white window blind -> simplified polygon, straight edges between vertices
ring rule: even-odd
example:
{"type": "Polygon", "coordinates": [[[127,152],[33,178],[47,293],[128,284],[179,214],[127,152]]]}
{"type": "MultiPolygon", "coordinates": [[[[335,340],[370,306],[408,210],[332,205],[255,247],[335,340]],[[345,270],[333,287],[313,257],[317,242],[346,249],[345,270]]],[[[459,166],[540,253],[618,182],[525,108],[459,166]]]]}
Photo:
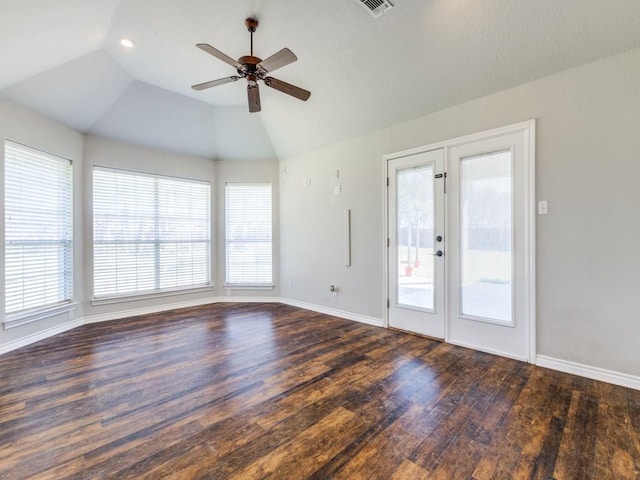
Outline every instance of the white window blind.
{"type": "Polygon", "coordinates": [[[208,182],[162,176],[100,167],[96,167],[93,174],[94,256],[94,299],[100,299],[147,294],[208,286],[210,282],[210,186],[208,182]]]}
{"type": "Polygon", "coordinates": [[[272,189],[271,184],[227,184],[225,188],[226,248],[226,281],[228,285],[264,286],[272,284],[272,189]]]}
{"type": "Polygon", "coordinates": [[[5,304],[6,323],[36,311],[54,308],[71,301],[73,286],[73,235],[72,166],[69,160],[11,142],[6,140],[5,145],[5,304]]]}

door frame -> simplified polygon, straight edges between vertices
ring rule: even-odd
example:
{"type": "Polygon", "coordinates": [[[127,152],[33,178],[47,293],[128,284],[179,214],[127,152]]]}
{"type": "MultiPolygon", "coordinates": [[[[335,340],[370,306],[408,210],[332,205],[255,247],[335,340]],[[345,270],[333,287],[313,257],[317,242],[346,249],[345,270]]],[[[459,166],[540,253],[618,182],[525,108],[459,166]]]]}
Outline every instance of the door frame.
{"type": "MultiPolygon", "coordinates": [[[[523,133],[525,140],[525,190],[524,194],[525,210],[524,228],[525,246],[525,277],[527,297],[525,301],[528,326],[527,359],[528,363],[535,363],[536,359],[536,271],[535,176],[535,119],[526,121],[421,146],[384,155],[382,159],[383,223],[382,248],[383,252],[383,324],[385,328],[389,328],[389,311],[388,307],[390,282],[388,241],[389,229],[388,207],[389,208],[387,180],[388,162],[394,159],[426,152],[438,149],[444,149],[445,167],[446,173],[450,148],[514,133],[523,133]]],[[[449,313],[447,307],[449,299],[449,293],[447,289],[449,262],[446,262],[445,273],[445,321],[445,342],[450,343],[448,336],[448,321],[449,313]]],[[[445,240],[448,236],[450,227],[447,215],[445,215],[445,240]]],[[[445,213],[449,204],[445,195],[445,213]]]]}

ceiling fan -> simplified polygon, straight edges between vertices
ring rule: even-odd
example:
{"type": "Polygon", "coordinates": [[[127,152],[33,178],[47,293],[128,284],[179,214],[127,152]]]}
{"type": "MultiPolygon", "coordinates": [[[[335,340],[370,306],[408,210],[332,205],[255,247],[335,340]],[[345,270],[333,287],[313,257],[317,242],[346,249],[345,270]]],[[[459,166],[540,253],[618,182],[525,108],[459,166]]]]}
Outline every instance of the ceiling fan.
{"type": "Polygon", "coordinates": [[[253,34],[258,26],[258,21],[253,18],[246,18],[245,23],[251,35],[251,55],[240,57],[237,61],[208,44],[202,43],[195,45],[201,49],[235,68],[238,74],[227,77],[194,85],[193,89],[198,91],[217,86],[237,81],[241,78],[246,78],[248,82],[247,90],[248,94],[249,112],[259,112],[261,108],[258,80],[262,80],[265,85],[304,101],[312,94],[308,91],[268,75],[273,71],[298,60],[295,54],[287,48],[282,49],[264,60],[253,55],[253,34]]]}

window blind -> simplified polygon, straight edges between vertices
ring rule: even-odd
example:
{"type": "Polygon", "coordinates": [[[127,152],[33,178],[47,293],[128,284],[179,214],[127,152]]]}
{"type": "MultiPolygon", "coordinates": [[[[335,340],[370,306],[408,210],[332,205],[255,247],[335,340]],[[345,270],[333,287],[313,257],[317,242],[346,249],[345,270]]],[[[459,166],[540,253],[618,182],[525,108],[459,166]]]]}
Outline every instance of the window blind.
{"type": "Polygon", "coordinates": [[[226,284],[231,285],[272,285],[272,184],[227,184],[225,188],[225,224],[226,246],[226,284]]]}
{"type": "Polygon", "coordinates": [[[73,286],[73,235],[72,166],[71,161],[18,144],[6,140],[5,151],[4,185],[5,189],[5,312],[8,322],[31,312],[57,306],[71,301],[73,286]]]}
{"type": "Polygon", "coordinates": [[[93,173],[94,259],[94,298],[99,299],[171,291],[210,285],[210,186],[207,182],[106,168],[96,167],[93,173]]]}

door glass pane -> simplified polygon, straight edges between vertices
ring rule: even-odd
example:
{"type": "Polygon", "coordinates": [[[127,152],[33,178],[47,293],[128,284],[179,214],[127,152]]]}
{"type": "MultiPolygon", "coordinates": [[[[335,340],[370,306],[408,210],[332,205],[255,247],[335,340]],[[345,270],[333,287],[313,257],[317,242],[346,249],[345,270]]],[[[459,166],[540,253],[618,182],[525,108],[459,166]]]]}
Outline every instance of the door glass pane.
{"type": "Polygon", "coordinates": [[[397,171],[396,183],[397,187],[396,211],[397,265],[397,298],[400,305],[430,309],[434,309],[434,288],[433,284],[434,276],[433,260],[434,222],[434,204],[433,165],[427,165],[397,171]]]}
{"type": "Polygon", "coordinates": [[[461,159],[460,170],[460,207],[461,314],[505,322],[512,322],[512,169],[511,150],[461,159]]]}

